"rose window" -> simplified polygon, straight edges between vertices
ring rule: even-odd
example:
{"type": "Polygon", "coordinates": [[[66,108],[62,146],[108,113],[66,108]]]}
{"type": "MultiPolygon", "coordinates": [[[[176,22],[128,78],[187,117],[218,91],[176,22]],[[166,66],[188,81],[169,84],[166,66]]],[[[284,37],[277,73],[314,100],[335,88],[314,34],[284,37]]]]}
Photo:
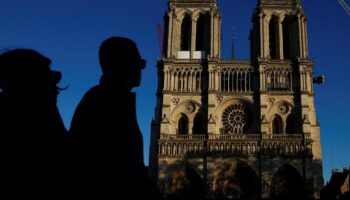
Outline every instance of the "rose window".
{"type": "Polygon", "coordinates": [[[250,126],[251,122],[248,108],[243,104],[241,103],[235,103],[227,108],[224,112],[222,117],[223,127],[224,134],[240,134],[245,133],[250,126]]]}

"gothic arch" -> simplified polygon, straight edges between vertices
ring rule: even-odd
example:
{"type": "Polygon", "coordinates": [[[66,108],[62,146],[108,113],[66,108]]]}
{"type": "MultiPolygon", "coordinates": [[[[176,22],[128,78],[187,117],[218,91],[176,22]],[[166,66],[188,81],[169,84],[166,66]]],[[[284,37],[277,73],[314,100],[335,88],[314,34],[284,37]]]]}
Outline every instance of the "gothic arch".
{"type": "Polygon", "coordinates": [[[198,8],[193,11],[192,12],[195,20],[197,20],[200,15],[203,14],[210,14],[210,11],[202,8],[198,8]]]}
{"type": "Polygon", "coordinates": [[[189,120],[187,116],[188,115],[186,115],[182,113],[177,123],[177,130],[176,134],[182,135],[186,135],[189,134],[189,120]]]}
{"type": "Polygon", "coordinates": [[[191,121],[193,120],[194,116],[199,110],[201,108],[201,104],[198,102],[191,99],[187,100],[185,100],[181,102],[177,105],[176,106],[173,110],[171,114],[172,117],[171,118],[173,122],[177,122],[176,121],[182,113],[187,113],[191,121]],[[191,104],[193,105],[195,110],[188,110],[189,107],[186,107],[191,104]]]}
{"type": "Polygon", "coordinates": [[[253,108],[255,112],[255,110],[253,106],[254,104],[253,100],[249,99],[250,98],[240,97],[229,97],[227,98],[222,100],[215,111],[215,116],[219,116],[223,111],[225,109],[231,104],[235,102],[240,101],[246,103],[248,106],[249,104],[252,110],[253,108]]]}
{"type": "Polygon", "coordinates": [[[204,13],[200,13],[196,22],[197,29],[196,34],[196,47],[195,47],[197,51],[204,51],[208,53],[210,48],[210,16],[208,12],[204,13]]]}
{"type": "Polygon", "coordinates": [[[267,89],[270,91],[292,91],[293,79],[292,74],[293,76],[293,72],[292,68],[272,67],[272,68],[265,70],[266,78],[267,89]]]}
{"type": "Polygon", "coordinates": [[[283,166],[274,174],[272,181],[271,192],[270,197],[271,195],[271,199],[277,199],[275,200],[281,199],[290,200],[301,199],[305,199],[305,183],[303,178],[300,174],[297,169],[292,166],[288,164],[287,164],[283,166]]]}
{"type": "Polygon", "coordinates": [[[272,18],[272,17],[276,17],[279,21],[282,16],[281,14],[275,11],[273,11],[271,12],[266,13],[265,19],[264,17],[266,23],[269,23],[272,18]]]}
{"type": "Polygon", "coordinates": [[[284,133],[283,122],[282,117],[281,119],[280,115],[276,114],[275,115],[272,121],[272,134],[276,135],[278,134],[282,134],[284,133]]]}
{"type": "Polygon", "coordinates": [[[240,160],[235,160],[230,163],[224,163],[216,168],[214,172],[214,178],[213,189],[216,196],[225,198],[229,197],[237,199],[257,199],[260,195],[260,184],[259,179],[255,172],[249,165],[245,163],[240,160]]]}
{"type": "Polygon", "coordinates": [[[191,34],[192,18],[190,14],[185,13],[183,19],[181,20],[180,43],[180,50],[183,51],[189,51],[191,48],[191,34]]]}
{"type": "Polygon", "coordinates": [[[278,53],[278,45],[279,43],[278,38],[279,40],[278,23],[279,17],[275,15],[271,15],[271,17],[269,21],[268,20],[269,40],[269,54],[271,59],[277,59],[278,53]]]}
{"type": "Polygon", "coordinates": [[[266,118],[271,122],[273,119],[275,115],[275,114],[279,114],[283,120],[284,121],[285,121],[287,116],[294,110],[295,106],[291,102],[284,100],[280,101],[279,101],[272,104],[269,109],[266,115],[266,118]]]}
{"type": "Polygon", "coordinates": [[[183,114],[187,116],[189,121],[189,129],[188,129],[190,134],[192,133],[193,121],[197,113],[202,112],[200,108],[201,108],[201,104],[196,101],[192,100],[187,100],[183,101],[177,105],[176,106],[171,113],[171,115],[170,120],[173,125],[171,127],[171,133],[177,133],[178,123],[179,120],[183,114]]]}
{"type": "Polygon", "coordinates": [[[294,57],[298,56],[299,50],[299,34],[298,17],[294,14],[288,14],[290,15],[286,15],[282,22],[283,40],[283,50],[284,58],[286,59],[290,59],[294,57]]]}
{"type": "Polygon", "coordinates": [[[290,28],[291,30],[290,23],[290,17],[288,14],[284,19],[282,23],[283,39],[283,51],[284,59],[290,59],[291,57],[291,51],[290,47],[291,45],[291,41],[290,28]]]}
{"type": "Polygon", "coordinates": [[[177,200],[177,198],[186,199],[203,199],[203,195],[205,190],[203,179],[201,177],[194,168],[194,167],[190,165],[187,161],[183,161],[182,167],[178,168],[179,169],[174,170],[169,179],[170,192],[174,195],[177,200]]]}
{"type": "Polygon", "coordinates": [[[192,16],[192,11],[186,8],[182,9],[176,12],[177,19],[181,22],[186,15],[188,15],[192,16]]]}
{"type": "Polygon", "coordinates": [[[181,66],[183,67],[178,67],[174,69],[173,74],[174,80],[170,80],[174,82],[174,91],[181,92],[199,92],[201,91],[201,87],[202,69],[197,67],[185,66],[181,66]]]}

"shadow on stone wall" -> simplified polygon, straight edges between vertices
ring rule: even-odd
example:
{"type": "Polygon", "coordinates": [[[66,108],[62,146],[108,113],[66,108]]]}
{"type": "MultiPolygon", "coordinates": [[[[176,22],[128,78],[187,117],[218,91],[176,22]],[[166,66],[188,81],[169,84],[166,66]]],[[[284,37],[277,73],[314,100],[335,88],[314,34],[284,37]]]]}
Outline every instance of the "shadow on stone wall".
{"type": "Polygon", "coordinates": [[[259,154],[252,156],[219,156],[225,154],[225,151],[216,150],[214,154],[206,154],[204,150],[200,155],[196,152],[187,150],[185,156],[175,156],[170,158],[178,161],[175,162],[163,164],[164,174],[169,174],[167,179],[168,187],[172,188],[166,192],[173,195],[166,195],[172,199],[200,199],[205,197],[209,197],[227,199],[272,199],[276,200],[281,199],[292,200],[296,199],[307,200],[320,198],[320,192],[323,186],[322,164],[322,160],[314,160],[309,151],[305,148],[305,152],[300,152],[296,155],[284,156],[259,154]],[[253,168],[244,162],[252,158],[257,159],[257,162],[263,163],[272,160],[280,160],[280,162],[271,169],[262,169],[262,163],[253,168]],[[218,167],[209,170],[207,164],[208,160],[213,158],[227,161],[220,163],[214,163],[218,167]],[[270,176],[267,186],[266,182],[262,180],[259,174],[260,170],[269,170],[270,176]]]}

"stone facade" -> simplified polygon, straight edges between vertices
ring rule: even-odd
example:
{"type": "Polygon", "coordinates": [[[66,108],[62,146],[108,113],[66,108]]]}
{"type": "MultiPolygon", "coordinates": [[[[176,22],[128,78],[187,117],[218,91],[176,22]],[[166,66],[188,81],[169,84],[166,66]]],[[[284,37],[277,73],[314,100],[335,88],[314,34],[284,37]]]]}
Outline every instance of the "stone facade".
{"type": "Polygon", "coordinates": [[[292,197],[318,198],[323,185],[320,128],[316,118],[313,87],[313,62],[308,59],[307,34],[306,18],[300,0],[259,0],[252,18],[253,26],[250,37],[251,43],[251,60],[224,60],[220,59],[221,43],[221,14],[216,0],[168,0],[168,12],[165,16],[164,47],[163,57],[158,63],[158,87],[155,117],[152,123],[150,153],[150,167],[152,177],[157,180],[164,194],[191,193],[208,197],[230,197],[235,196],[239,198],[254,199],[282,198],[288,192],[299,196],[292,197]]]}

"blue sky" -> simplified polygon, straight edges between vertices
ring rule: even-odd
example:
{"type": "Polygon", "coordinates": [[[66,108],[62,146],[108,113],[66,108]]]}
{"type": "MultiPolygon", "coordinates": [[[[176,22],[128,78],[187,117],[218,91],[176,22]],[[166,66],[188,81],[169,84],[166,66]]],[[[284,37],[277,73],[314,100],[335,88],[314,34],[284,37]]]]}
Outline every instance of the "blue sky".
{"type": "MultiPolygon", "coordinates": [[[[150,125],[154,112],[156,101],[155,96],[157,80],[155,64],[160,55],[158,42],[157,23],[162,21],[163,15],[167,7],[167,0],[104,0],[100,1],[72,0],[13,0],[9,1],[1,0],[0,13],[0,49],[11,48],[34,48],[52,60],[52,68],[63,72],[63,78],[60,85],[70,87],[59,95],[59,110],[68,129],[75,108],[83,94],[91,87],[97,83],[101,74],[97,55],[98,47],[103,40],[114,35],[129,37],[137,43],[142,56],[148,61],[148,65],[143,74],[142,86],[135,90],[138,94],[137,108],[139,124],[144,137],[145,157],[148,157],[150,125]]],[[[315,62],[315,75],[324,74],[326,78],[326,84],[315,86],[315,102],[319,121],[321,125],[321,136],[325,181],[329,179],[332,166],[340,169],[350,165],[350,133],[349,129],[350,117],[350,86],[349,82],[350,66],[350,18],[336,0],[304,0],[304,8],[308,17],[309,54],[311,59],[315,62]]],[[[219,0],[223,20],[222,29],[223,33],[222,58],[229,58],[231,53],[231,45],[232,27],[235,34],[236,58],[241,59],[249,59],[249,31],[251,27],[251,15],[257,0],[219,0]]]]}

